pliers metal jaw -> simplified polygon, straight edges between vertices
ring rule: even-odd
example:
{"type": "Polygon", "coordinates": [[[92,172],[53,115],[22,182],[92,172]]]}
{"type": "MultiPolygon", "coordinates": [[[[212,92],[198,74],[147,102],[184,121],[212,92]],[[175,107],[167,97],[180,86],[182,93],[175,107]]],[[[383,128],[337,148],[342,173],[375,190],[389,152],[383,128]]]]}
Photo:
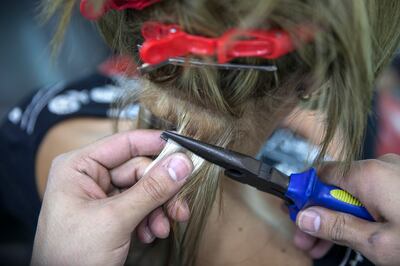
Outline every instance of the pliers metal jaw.
{"type": "Polygon", "coordinates": [[[254,187],[260,190],[274,195],[283,199],[287,203],[289,210],[290,218],[295,221],[298,213],[303,209],[312,206],[320,206],[341,212],[345,212],[370,221],[374,221],[374,219],[363,205],[355,198],[350,194],[340,188],[324,183],[320,181],[314,168],[308,170],[301,173],[294,173],[289,176],[282,173],[273,167],[263,162],[246,155],[189,138],[170,131],[162,132],[161,137],[166,140],[170,139],[197,155],[208,161],[224,168],[225,170],[225,175],[237,181],[254,187]]]}
{"type": "Polygon", "coordinates": [[[166,140],[171,139],[188,150],[210,162],[224,168],[225,175],[243,184],[247,184],[265,192],[270,193],[283,199],[289,203],[292,201],[285,196],[289,183],[289,177],[268,164],[264,163],[249,156],[236,152],[206,143],[186,137],[170,131],[166,131],[161,134],[162,138],[166,140]]]}

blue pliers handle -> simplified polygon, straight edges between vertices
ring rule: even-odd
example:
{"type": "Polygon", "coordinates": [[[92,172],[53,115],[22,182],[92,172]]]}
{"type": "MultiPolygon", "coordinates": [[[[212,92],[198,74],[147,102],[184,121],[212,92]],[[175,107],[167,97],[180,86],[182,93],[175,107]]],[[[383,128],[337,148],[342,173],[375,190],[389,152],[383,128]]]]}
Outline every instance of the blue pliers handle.
{"type": "Polygon", "coordinates": [[[313,206],[321,206],[333,210],[350,214],[369,221],[374,221],[374,220],[365,207],[357,199],[347,192],[337,187],[323,183],[319,179],[314,168],[312,168],[307,171],[300,173],[291,175],[287,191],[285,196],[293,202],[293,204],[289,205],[290,218],[295,222],[298,212],[305,208],[313,206]]]}
{"type": "Polygon", "coordinates": [[[289,177],[270,165],[261,161],[246,155],[206,143],[180,135],[174,132],[167,131],[162,133],[161,137],[166,140],[171,139],[192,152],[210,162],[225,168],[225,175],[237,181],[254,187],[260,190],[277,196],[290,203],[289,208],[291,218],[294,222],[299,211],[310,206],[319,206],[331,209],[337,211],[351,214],[369,221],[375,221],[372,217],[361,203],[349,193],[337,187],[322,183],[317,176],[314,167],[302,173],[293,174],[289,177]]]}

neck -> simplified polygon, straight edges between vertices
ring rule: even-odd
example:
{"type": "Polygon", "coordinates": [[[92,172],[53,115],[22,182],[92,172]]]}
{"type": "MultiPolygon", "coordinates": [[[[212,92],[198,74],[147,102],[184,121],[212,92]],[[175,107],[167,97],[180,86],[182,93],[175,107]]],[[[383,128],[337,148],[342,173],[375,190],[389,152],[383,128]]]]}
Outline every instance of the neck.
{"type": "MultiPolygon", "coordinates": [[[[210,265],[224,264],[232,265],[253,258],[258,251],[263,255],[275,256],[281,259],[289,254],[282,254],[288,250],[297,256],[301,255],[290,245],[294,225],[289,219],[287,214],[281,211],[282,201],[274,197],[223,177],[221,183],[222,189],[214,202],[204,230],[201,234],[202,238],[198,254],[199,264],[210,265]],[[268,246],[267,252],[262,251],[268,246]],[[242,252],[233,252],[240,249],[242,252]]],[[[232,144],[229,148],[252,156],[256,155],[264,142],[288,113],[293,109],[293,102],[286,105],[281,105],[275,109],[271,108],[267,109],[265,103],[261,101],[249,102],[245,109],[246,111],[241,118],[231,122],[236,131],[232,144]]],[[[144,101],[152,113],[176,124],[182,115],[190,117],[190,126],[204,131],[188,131],[189,135],[202,134],[214,141],[221,137],[218,132],[226,130],[225,125],[219,117],[195,106],[188,107],[185,103],[179,102],[175,105],[164,103],[170,98],[161,98],[157,101],[144,101]]],[[[266,262],[259,261],[255,263],[251,259],[247,265],[261,264],[266,262]]],[[[273,263],[279,260],[272,260],[273,263]]]]}

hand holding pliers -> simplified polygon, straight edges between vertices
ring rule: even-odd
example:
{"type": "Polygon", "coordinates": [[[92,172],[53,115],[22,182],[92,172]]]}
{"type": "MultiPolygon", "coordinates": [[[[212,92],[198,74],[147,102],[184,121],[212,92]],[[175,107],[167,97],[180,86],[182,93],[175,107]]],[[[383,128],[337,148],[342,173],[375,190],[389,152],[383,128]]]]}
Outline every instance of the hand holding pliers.
{"type": "Polygon", "coordinates": [[[287,203],[291,219],[295,222],[298,211],[311,206],[319,206],[331,209],[337,211],[351,214],[370,221],[375,221],[363,205],[357,199],[347,192],[338,187],[326,184],[320,181],[314,168],[301,173],[295,173],[288,176],[269,165],[252,157],[226,149],[198,141],[169,131],[162,132],[161,137],[166,140],[170,139],[188,150],[212,163],[225,168],[225,175],[241,183],[247,184],[260,190],[274,195],[281,198],[287,203]]]}

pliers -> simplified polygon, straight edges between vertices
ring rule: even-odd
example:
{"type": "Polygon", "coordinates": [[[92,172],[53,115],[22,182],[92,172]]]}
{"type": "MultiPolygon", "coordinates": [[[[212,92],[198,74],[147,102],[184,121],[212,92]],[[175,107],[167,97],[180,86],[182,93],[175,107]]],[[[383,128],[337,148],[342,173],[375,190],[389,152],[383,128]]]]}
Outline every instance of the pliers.
{"type": "Polygon", "coordinates": [[[249,185],[258,189],[276,196],[284,200],[289,208],[290,217],[294,222],[299,211],[310,206],[320,206],[333,210],[350,214],[369,221],[375,221],[360,201],[347,192],[338,187],[326,184],[320,181],[314,168],[301,173],[295,173],[288,176],[284,174],[272,166],[254,158],[246,155],[216,146],[212,145],[169,131],[165,131],[160,136],[165,140],[170,139],[198,156],[225,169],[226,176],[241,183],[249,185]]]}

